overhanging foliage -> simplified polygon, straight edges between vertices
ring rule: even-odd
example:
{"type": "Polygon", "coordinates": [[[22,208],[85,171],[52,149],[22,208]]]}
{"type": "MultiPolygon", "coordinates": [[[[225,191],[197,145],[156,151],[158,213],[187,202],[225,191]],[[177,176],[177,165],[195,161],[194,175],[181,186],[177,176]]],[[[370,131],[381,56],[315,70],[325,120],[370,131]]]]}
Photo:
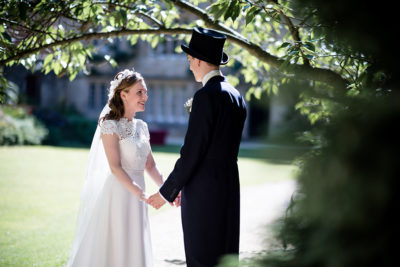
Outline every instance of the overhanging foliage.
{"type": "MultiPolygon", "coordinates": [[[[250,85],[248,93],[258,96],[263,92],[276,93],[280,85],[292,79],[301,79],[309,81],[309,86],[301,92],[303,103],[298,106],[304,114],[310,114],[309,105],[315,106],[313,98],[318,98],[319,104],[334,101],[347,95],[357,95],[365,78],[365,73],[370,64],[365,55],[348,53],[345,49],[338,53],[334,46],[326,41],[320,29],[332,26],[323,25],[315,20],[315,9],[299,9],[290,1],[252,0],[221,0],[217,1],[197,0],[190,1],[176,0],[140,0],[136,1],[124,0],[98,1],[86,0],[64,1],[46,1],[11,0],[2,2],[0,13],[0,80],[2,88],[7,87],[2,71],[4,67],[20,64],[33,71],[38,69],[46,74],[52,71],[59,76],[68,75],[72,81],[80,71],[85,71],[90,60],[97,51],[93,41],[98,39],[111,40],[115,38],[125,37],[133,45],[140,39],[147,41],[154,47],[167,35],[181,40],[189,37],[193,26],[204,26],[221,31],[229,37],[226,48],[233,59],[230,63],[239,62],[240,71],[246,83],[250,85]]],[[[115,66],[116,62],[109,54],[104,58],[115,66]]],[[[313,121],[324,116],[314,116],[313,121]]],[[[312,113],[319,111],[318,107],[312,113]]]]}

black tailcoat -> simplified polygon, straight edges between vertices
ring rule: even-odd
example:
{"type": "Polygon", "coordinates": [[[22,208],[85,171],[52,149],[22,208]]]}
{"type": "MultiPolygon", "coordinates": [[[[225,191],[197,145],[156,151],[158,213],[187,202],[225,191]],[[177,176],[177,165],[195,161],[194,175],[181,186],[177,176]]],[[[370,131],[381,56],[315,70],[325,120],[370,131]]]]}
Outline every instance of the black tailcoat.
{"type": "Polygon", "coordinates": [[[187,267],[215,266],[222,255],[239,252],[240,191],[239,186],[239,177],[237,163],[237,157],[246,115],[245,101],[238,91],[234,88],[221,76],[215,76],[210,79],[205,86],[197,91],[194,97],[184,144],[180,152],[180,156],[172,172],[159,191],[171,203],[182,189],[181,211],[187,267]]]}

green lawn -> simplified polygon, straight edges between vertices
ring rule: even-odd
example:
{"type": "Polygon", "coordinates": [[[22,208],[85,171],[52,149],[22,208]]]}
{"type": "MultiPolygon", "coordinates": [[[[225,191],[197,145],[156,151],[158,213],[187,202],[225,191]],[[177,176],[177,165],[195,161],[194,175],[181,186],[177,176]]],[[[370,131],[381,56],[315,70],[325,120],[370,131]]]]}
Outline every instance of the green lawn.
{"type": "MultiPolygon", "coordinates": [[[[83,182],[88,155],[88,149],[64,148],[40,146],[33,147],[0,147],[0,266],[48,266],[52,267],[64,265],[68,258],[74,232],[81,188],[83,182]]],[[[239,159],[239,165],[242,187],[280,179],[287,179],[291,177],[295,167],[285,161],[275,162],[262,157],[263,153],[250,150],[242,150],[239,159]]],[[[158,166],[164,175],[168,175],[172,169],[178,156],[179,147],[171,146],[164,147],[154,147],[154,156],[158,166]]],[[[147,183],[148,193],[153,193],[158,189],[152,182],[147,183]]],[[[159,211],[150,210],[150,216],[171,207],[167,204],[159,211]]]]}

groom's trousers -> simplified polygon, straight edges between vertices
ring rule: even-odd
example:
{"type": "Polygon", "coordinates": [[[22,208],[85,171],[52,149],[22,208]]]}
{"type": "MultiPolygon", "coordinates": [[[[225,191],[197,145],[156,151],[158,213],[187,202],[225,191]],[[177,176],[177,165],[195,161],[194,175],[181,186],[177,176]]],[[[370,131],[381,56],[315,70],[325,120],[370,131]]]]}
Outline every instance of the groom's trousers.
{"type": "Polygon", "coordinates": [[[238,254],[239,250],[239,225],[240,215],[239,182],[237,165],[236,161],[224,162],[212,158],[204,160],[204,165],[196,175],[191,181],[183,190],[182,195],[182,221],[184,236],[186,259],[188,267],[202,267],[215,266],[222,256],[229,254],[238,254]]]}

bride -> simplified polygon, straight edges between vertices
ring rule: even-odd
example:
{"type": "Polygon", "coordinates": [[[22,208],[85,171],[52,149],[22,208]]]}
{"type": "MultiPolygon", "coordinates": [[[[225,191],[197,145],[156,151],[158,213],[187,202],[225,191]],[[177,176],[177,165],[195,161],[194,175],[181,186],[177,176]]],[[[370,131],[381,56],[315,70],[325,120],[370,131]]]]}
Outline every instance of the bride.
{"type": "Polygon", "coordinates": [[[144,174],[144,169],[159,187],[163,182],[162,176],[157,168],[151,152],[147,124],[141,120],[134,118],[135,113],[144,111],[147,98],[147,89],[143,77],[137,72],[127,69],[118,73],[110,84],[109,99],[101,114],[91,147],[86,177],[81,196],[81,205],[78,216],[78,221],[70,258],[67,266],[102,267],[153,266],[153,260],[146,201],[144,174]]]}

